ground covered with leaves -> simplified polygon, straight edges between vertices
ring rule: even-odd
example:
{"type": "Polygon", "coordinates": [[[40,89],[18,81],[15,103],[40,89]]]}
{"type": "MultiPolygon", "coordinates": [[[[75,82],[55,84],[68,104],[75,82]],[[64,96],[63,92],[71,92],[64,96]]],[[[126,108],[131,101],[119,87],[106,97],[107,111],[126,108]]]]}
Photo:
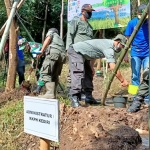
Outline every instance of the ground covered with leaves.
{"type": "MultiPolygon", "coordinates": [[[[148,107],[143,104],[141,111],[136,113],[132,114],[126,112],[126,108],[114,108],[111,97],[114,93],[119,91],[121,88],[118,81],[114,80],[108,95],[108,99],[106,101],[107,106],[95,106],[85,105],[83,101],[81,107],[75,109],[69,106],[69,102],[64,95],[59,94],[58,97],[61,101],[60,106],[60,143],[51,142],[51,149],[56,150],[120,150],[145,150],[149,148],[140,149],[139,147],[141,143],[141,138],[139,134],[135,129],[139,129],[141,130],[148,131],[148,107]]],[[[23,97],[25,93],[21,92],[17,89],[6,93],[1,90],[0,97],[0,136],[0,149],[7,150],[39,150],[39,138],[32,135],[27,134],[23,132],[23,97]]],[[[100,100],[106,84],[103,77],[98,77],[94,76],[94,90],[93,94],[95,98],[100,100]]],[[[66,81],[67,69],[64,69],[60,78],[63,86],[66,81]]],[[[129,76],[129,69],[124,69],[123,73],[129,76]]],[[[126,76],[128,80],[130,78],[126,76]]]]}

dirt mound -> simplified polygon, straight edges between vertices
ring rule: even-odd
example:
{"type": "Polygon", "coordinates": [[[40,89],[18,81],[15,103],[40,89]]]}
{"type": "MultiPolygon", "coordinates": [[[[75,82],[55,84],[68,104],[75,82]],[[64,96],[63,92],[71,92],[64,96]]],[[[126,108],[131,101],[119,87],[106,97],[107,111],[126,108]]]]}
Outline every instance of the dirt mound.
{"type": "MultiPolygon", "coordinates": [[[[133,114],[126,113],[126,109],[117,109],[108,107],[92,106],[86,107],[82,107],[74,109],[61,103],[60,108],[60,144],[52,143],[51,148],[57,150],[114,150],[120,150],[124,149],[129,150],[136,150],[137,146],[141,143],[141,139],[138,133],[135,129],[138,128],[145,130],[148,130],[148,123],[147,125],[148,117],[148,112],[147,114],[148,109],[146,108],[138,112],[133,115],[133,114]]],[[[39,138],[23,133],[16,141],[17,145],[23,149],[21,150],[26,150],[30,148],[32,150],[39,150],[39,138]]]]}
{"type": "MultiPolygon", "coordinates": [[[[74,110],[75,109],[69,108],[65,108],[65,106],[61,106],[61,138],[60,150],[67,150],[74,149],[81,150],[79,149],[88,150],[118,150],[125,149],[130,150],[136,149],[136,146],[141,143],[141,139],[138,133],[138,132],[131,128],[131,127],[140,128],[142,121],[141,123],[137,123],[133,121],[131,123],[131,119],[130,114],[126,114],[125,109],[120,109],[96,107],[79,108],[74,110]]],[[[139,112],[138,115],[134,116],[135,120],[142,119],[146,124],[147,120],[148,119],[142,118],[143,114],[139,112]],[[142,116],[138,118],[137,117],[137,116],[142,116]]],[[[147,124],[147,128],[148,130],[148,126],[147,124]]]]}
{"type": "Polygon", "coordinates": [[[20,91],[17,89],[15,89],[9,92],[4,92],[0,93],[0,103],[4,103],[3,102],[17,99],[22,99],[25,94],[25,92],[24,91],[20,91]]]}

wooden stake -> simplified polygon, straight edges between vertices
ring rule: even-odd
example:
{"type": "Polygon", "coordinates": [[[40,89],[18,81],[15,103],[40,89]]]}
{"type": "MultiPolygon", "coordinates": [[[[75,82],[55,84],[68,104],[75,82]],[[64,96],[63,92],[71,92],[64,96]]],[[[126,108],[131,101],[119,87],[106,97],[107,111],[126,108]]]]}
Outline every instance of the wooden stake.
{"type": "Polygon", "coordinates": [[[50,150],[50,140],[44,139],[45,138],[40,138],[40,150],[50,150]]]}

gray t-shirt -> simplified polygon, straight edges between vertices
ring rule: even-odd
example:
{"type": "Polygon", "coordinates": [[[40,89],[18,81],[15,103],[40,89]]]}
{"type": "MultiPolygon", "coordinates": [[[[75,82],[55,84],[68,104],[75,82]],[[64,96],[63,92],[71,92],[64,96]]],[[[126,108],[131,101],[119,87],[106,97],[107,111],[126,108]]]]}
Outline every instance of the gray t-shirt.
{"type": "Polygon", "coordinates": [[[91,26],[88,22],[81,20],[81,18],[79,17],[74,17],[72,21],[68,24],[68,30],[67,34],[66,47],[66,51],[69,47],[69,46],[75,43],[84,41],[89,40],[91,40],[93,37],[93,30],[91,26]]]}
{"type": "Polygon", "coordinates": [[[79,42],[75,44],[73,44],[73,47],[75,51],[81,54],[82,54],[85,59],[90,60],[95,59],[102,58],[106,57],[108,63],[113,62],[115,62],[115,58],[113,42],[114,42],[113,40],[105,39],[94,39],[92,40],[88,40],[83,42],[79,42]]]}

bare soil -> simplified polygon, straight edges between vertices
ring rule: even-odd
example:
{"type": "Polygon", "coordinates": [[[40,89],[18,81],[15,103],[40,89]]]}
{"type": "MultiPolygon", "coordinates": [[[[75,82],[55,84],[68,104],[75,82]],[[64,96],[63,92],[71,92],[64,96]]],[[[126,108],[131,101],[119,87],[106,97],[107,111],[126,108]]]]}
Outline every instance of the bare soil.
{"type": "MultiPolygon", "coordinates": [[[[141,139],[138,132],[134,129],[148,130],[148,109],[145,105],[139,112],[132,114],[126,112],[126,108],[114,108],[112,102],[111,97],[115,91],[110,90],[107,98],[111,98],[106,101],[107,106],[93,106],[85,105],[83,101],[81,107],[75,109],[68,106],[63,103],[60,104],[60,143],[56,143],[52,142],[51,145],[51,149],[56,150],[136,150],[141,143],[141,139]]],[[[18,147],[18,149],[25,150],[39,150],[39,138],[22,132],[14,141],[18,147]]],[[[0,94],[0,102],[3,103],[6,101],[16,99],[23,99],[23,97],[26,93],[18,91],[19,90],[15,90],[8,93],[4,92],[0,94]]],[[[94,90],[93,94],[96,99],[100,99],[104,90],[104,82],[102,77],[94,77],[94,90]]],[[[112,87],[118,86],[118,83],[114,82],[111,87],[113,89],[116,89],[112,87]]]]}

